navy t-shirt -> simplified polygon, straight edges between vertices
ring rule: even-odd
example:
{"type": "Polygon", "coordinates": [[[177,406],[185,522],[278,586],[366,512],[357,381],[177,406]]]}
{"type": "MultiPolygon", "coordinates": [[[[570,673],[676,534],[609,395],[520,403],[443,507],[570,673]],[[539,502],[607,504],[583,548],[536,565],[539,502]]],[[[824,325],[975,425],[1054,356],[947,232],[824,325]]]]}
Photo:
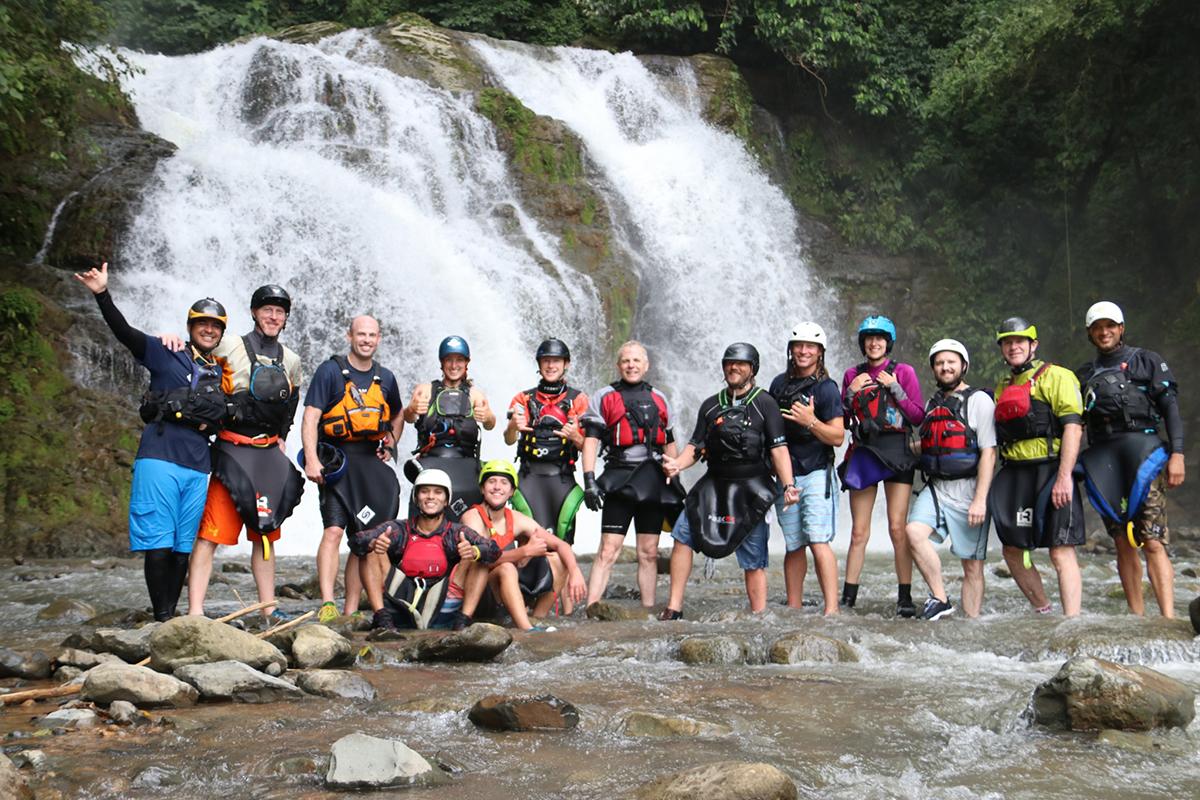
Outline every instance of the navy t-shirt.
{"type": "MultiPolygon", "coordinates": [[[[165,423],[147,425],[142,434],[137,457],[163,460],[205,473],[210,472],[209,439],[201,433],[180,425],[165,423]]],[[[150,371],[150,391],[163,391],[191,386],[193,364],[190,356],[191,348],[173,354],[157,337],[145,336],[145,356],[137,361],[150,371]]],[[[212,369],[220,374],[220,365],[208,367],[196,363],[197,370],[212,369]]]]}
{"type": "MultiPolygon", "coordinates": [[[[328,359],[319,365],[312,378],[305,396],[304,405],[320,408],[324,414],[331,409],[345,397],[346,380],[338,364],[332,359],[328,359]]],[[[402,411],[403,403],[394,374],[386,368],[380,367],[381,386],[393,420],[402,411]]],[[[374,374],[373,370],[360,371],[350,365],[349,371],[351,379],[356,387],[364,392],[370,388],[374,374]]]]}
{"type": "MultiPolygon", "coordinates": [[[[802,442],[788,442],[794,475],[798,477],[809,474],[816,470],[824,469],[830,462],[833,456],[833,448],[813,436],[802,442]]],[[[809,396],[816,418],[822,422],[828,422],[843,415],[842,399],[838,385],[830,378],[826,377],[813,385],[809,396]]],[[[769,390],[774,397],[781,395],[788,377],[786,373],[781,373],[773,379],[769,390]]]]}

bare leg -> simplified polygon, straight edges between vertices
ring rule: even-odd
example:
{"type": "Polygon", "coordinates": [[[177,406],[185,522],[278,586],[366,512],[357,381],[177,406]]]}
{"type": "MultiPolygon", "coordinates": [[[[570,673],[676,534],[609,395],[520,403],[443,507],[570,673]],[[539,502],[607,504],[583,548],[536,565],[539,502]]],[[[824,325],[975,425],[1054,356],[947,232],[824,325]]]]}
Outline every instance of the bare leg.
{"type": "Polygon", "coordinates": [[[547,559],[553,576],[552,591],[544,593],[536,599],[531,612],[534,617],[545,617],[553,610],[556,597],[562,597],[562,590],[565,585],[567,576],[566,570],[558,556],[554,553],[547,553],[547,559]]]}
{"type": "Polygon", "coordinates": [[[912,584],[912,561],[905,529],[912,489],[912,485],[893,482],[884,482],[884,489],[890,538],[893,544],[895,567],[899,584],[912,584]]]}
{"type": "Polygon", "coordinates": [[[964,578],[961,601],[964,611],[968,617],[975,618],[980,616],[985,585],[984,561],[979,559],[962,559],[964,578]]]}
{"type": "MultiPolygon", "coordinates": [[[[340,567],[339,550],[344,533],[344,529],[339,527],[326,527],[324,531],[317,555],[317,564],[318,580],[322,602],[333,602],[335,598],[335,587],[336,577],[340,567]]],[[[350,597],[349,586],[347,586],[347,602],[350,597]]]]}
{"type": "Polygon", "coordinates": [[[767,579],[765,569],[744,570],[744,576],[747,594],[750,602],[751,610],[757,612],[765,609],[767,597],[767,579]]]}
{"type": "Polygon", "coordinates": [[[824,616],[835,615],[839,613],[837,596],[838,588],[838,574],[836,556],[829,543],[814,543],[809,546],[812,551],[815,570],[825,603],[824,616]]]}
{"type": "Polygon", "coordinates": [[[670,593],[667,608],[681,612],[686,584],[693,566],[694,550],[678,541],[674,541],[670,562],[670,593]]]}
{"type": "Polygon", "coordinates": [[[656,603],[657,557],[660,534],[656,533],[650,534],[637,533],[636,542],[638,560],[637,577],[642,607],[651,607],[656,603]]]}
{"type": "Polygon", "coordinates": [[[347,591],[346,614],[350,615],[357,610],[362,588],[366,590],[369,602],[373,611],[382,610],[384,606],[383,595],[383,585],[387,572],[387,558],[385,554],[370,553],[365,557],[358,557],[351,555],[350,559],[357,561],[357,569],[351,571],[351,563],[348,559],[346,581],[347,591]],[[356,587],[352,601],[350,593],[351,584],[361,582],[362,587],[356,587]],[[358,576],[358,581],[351,581],[351,575],[358,576]],[[350,606],[353,601],[353,610],[350,606]]]}
{"type": "Polygon", "coordinates": [[[942,577],[940,558],[930,539],[934,529],[926,523],[912,522],[906,526],[906,535],[912,559],[916,564],[929,589],[931,595],[939,600],[948,601],[942,577]]]}
{"type": "Polygon", "coordinates": [[[460,581],[463,588],[463,598],[461,613],[469,617],[474,615],[476,611],[484,590],[488,585],[489,569],[485,564],[463,561],[458,565],[455,578],[460,581]]]}
{"type": "Polygon", "coordinates": [[[616,534],[602,533],[600,545],[589,574],[589,582],[587,604],[595,603],[602,599],[610,577],[612,568],[620,553],[624,540],[624,535],[616,534]]]}
{"type": "Polygon", "coordinates": [[[1049,603],[1044,590],[1042,579],[1035,565],[1028,568],[1024,567],[1024,555],[1026,551],[1005,545],[1003,549],[1004,558],[1014,580],[1035,609],[1045,608],[1049,603]]]}
{"type": "Polygon", "coordinates": [[[851,542],[847,554],[845,579],[848,583],[857,584],[862,570],[867,545],[870,535],[871,517],[877,492],[877,485],[860,490],[850,490],[849,495],[852,524],[851,542]]]}
{"type": "Polygon", "coordinates": [[[1058,574],[1058,579],[1063,610],[1065,616],[1075,616],[1080,614],[1081,608],[1082,584],[1080,569],[1078,565],[1075,547],[1070,545],[1050,547],[1050,554],[1052,562],[1058,574]]]}
{"type": "Polygon", "coordinates": [[[1174,618],[1174,576],[1173,569],[1165,547],[1162,542],[1152,540],[1145,543],[1144,547],[1149,575],[1158,605],[1164,618],[1174,618]]]}
{"type": "Polygon", "coordinates": [[[190,561],[188,588],[189,615],[204,615],[204,603],[213,568],[213,560],[217,544],[210,540],[197,537],[194,543],[190,561]]]}
{"type": "Polygon", "coordinates": [[[347,559],[344,578],[345,594],[345,614],[349,615],[358,611],[364,586],[362,576],[364,567],[363,560],[351,553],[347,559]]]}
{"type": "Polygon", "coordinates": [[[516,566],[512,562],[493,566],[488,572],[487,581],[493,591],[510,614],[516,627],[522,630],[528,630],[532,627],[526,609],[524,600],[519,587],[519,578],[516,566]]]}
{"type": "Polygon", "coordinates": [[[803,585],[807,570],[807,557],[805,548],[801,547],[796,550],[787,552],[784,559],[784,573],[787,596],[787,606],[796,609],[802,608],[802,595],[803,585]]]}
{"type": "Polygon", "coordinates": [[[1142,588],[1142,563],[1138,550],[1128,542],[1127,537],[1123,534],[1114,538],[1118,557],[1118,572],[1128,605],[1133,614],[1140,616],[1144,615],[1144,604],[1142,588]]]}
{"type": "MultiPolygon", "coordinates": [[[[260,602],[266,602],[275,600],[275,559],[265,560],[262,539],[258,536],[253,536],[251,567],[260,602]]],[[[263,609],[261,613],[265,617],[275,610],[275,605],[263,609]]]]}

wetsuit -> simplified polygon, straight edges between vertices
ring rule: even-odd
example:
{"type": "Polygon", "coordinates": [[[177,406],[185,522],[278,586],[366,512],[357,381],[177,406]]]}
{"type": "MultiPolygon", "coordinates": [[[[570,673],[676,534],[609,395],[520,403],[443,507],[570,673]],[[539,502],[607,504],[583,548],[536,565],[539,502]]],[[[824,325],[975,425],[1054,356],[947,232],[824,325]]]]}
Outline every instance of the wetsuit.
{"type": "MultiPolygon", "coordinates": [[[[187,574],[188,562],[203,508],[210,466],[209,437],[216,429],[199,431],[168,414],[144,428],[134,463],[129,510],[130,550],[145,552],[144,573],[156,620],[163,621],[175,615],[178,599],[187,574]]],[[[106,290],[94,295],[103,317],[118,340],[150,374],[149,394],[192,387],[207,379],[219,393],[220,366],[214,359],[201,355],[190,343],[182,352],[172,352],[159,341],[130,326],[106,290]]]]}
{"type": "Polygon", "coordinates": [[[1183,453],[1183,425],[1176,398],[1177,382],[1166,362],[1155,352],[1123,345],[1113,352],[1101,354],[1075,372],[1083,388],[1084,408],[1083,416],[1090,446],[1079,457],[1086,476],[1088,498],[1103,518],[1110,536],[1125,536],[1127,522],[1133,521],[1135,536],[1140,540],[1169,541],[1165,504],[1165,476],[1161,473],[1170,455],[1183,453]],[[1159,436],[1160,423],[1168,436],[1165,444],[1159,436]]]}
{"type": "Polygon", "coordinates": [[[549,384],[542,382],[539,386],[515,395],[508,409],[524,408],[527,422],[533,431],[520,433],[517,446],[520,461],[519,490],[514,496],[514,506],[570,544],[574,543],[576,513],[583,499],[583,494],[573,477],[579,452],[571,442],[552,433],[570,421],[579,421],[589,407],[588,397],[580,391],[567,387],[565,383],[549,384]]]}
{"type": "MultiPolygon", "coordinates": [[[[794,485],[801,490],[799,502],[786,507],[781,496],[776,503],[776,515],[784,535],[786,549],[791,552],[812,544],[831,542],[836,532],[836,514],[838,502],[833,479],[834,448],[820,441],[813,432],[785,418],[783,424],[794,476],[794,485]]],[[[769,391],[782,410],[791,408],[795,401],[811,405],[817,421],[828,422],[843,414],[841,395],[835,382],[821,369],[806,378],[797,378],[781,372],[772,382],[769,391]]]]}
{"type": "Polygon", "coordinates": [[[345,454],[346,471],[337,482],[319,485],[322,521],[326,528],[340,528],[349,534],[372,527],[381,520],[395,519],[399,509],[399,485],[395,471],[377,455],[379,445],[386,432],[391,430],[391,417],[404,407],[393,372],[372,363],[372,369],[355,370],[344,357],[325,361],[315,371],[304,400],[304,405],[321,409],[322,416],[318,426],[318,441],[332,444],[345,454]],[[370,417],[370,430],[356,431],[355,414],[365,410],[370,417]],[[347,388],[352,383],[356,391],[347,399],[347,388]]]}
{"type": "Polygon", "coordinates": [[[912,484],[917,458],[907,443],[914,428],[923,421],[924,409],[919,380],[911,366],[889,359],[874,367],[863,363],[846,371],[842,384],[845,424],[853,435],[852,442],[839,469],[844,489],[865,489],[881,481],[912,484]],[[877,383],[868,385],[856,393],[849,392],[849,384],[864,370],[875,380],[885,369],[893,374],[897,380],[886,388],[877,383]]]}
{"type": "MultiPolygon", "coordinates": [[[[419,416],[415,424],[418,446],[414,453],[421,462],[420,469],[435,468],[444,471],[450,478],[453,489],[451,499],[443,512],[448,520],[457,522],[471,506],[482,501],[478,480],[481,464],[478,458],[481,430],[473,415],[473,405],[470,399],[470,390],[465,381],[458,387],[449,388],[440,380],[430,381],[430,395],[429,406],[425,414],[419,416]]],[[[414,517],[418,512],[414,492],[410,498],[409,515],[414,517]]]]}

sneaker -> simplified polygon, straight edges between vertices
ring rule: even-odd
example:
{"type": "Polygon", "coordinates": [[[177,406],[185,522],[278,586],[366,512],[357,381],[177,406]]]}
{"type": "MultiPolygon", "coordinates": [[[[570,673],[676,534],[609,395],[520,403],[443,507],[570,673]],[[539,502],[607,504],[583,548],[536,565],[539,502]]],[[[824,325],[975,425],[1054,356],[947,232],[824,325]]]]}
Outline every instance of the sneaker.
{"type": "Polygon", "coordinates": [[[276,625],[291,621],[293,617],[284,613],[277,608],[266,618],[271,625],[276,625]]]}
{"type": "Polygon", "coordinates": [[[916,616],[917,612],[916,606],[910,598],[898,601],[896,608],[896,616],[903,618],[912,618],[916,616]]]}
{"type": "Polygon", "coordinates": [[[942,617],[953,613],[954,609],[953,605],[948,601],[937,600],[931,594],[918,618],[922,620],[936,620],[942,617]]]}
{"type": "Polygon", "coordinates": [[[464,630],[469,627],[474,623],[473,617],[465,614],[461,612],[457,612],[451,626],[452,631],[458,632],[464,630]]]}
{"type": "Polygon", "coordinates": [[[329,622],[339,616],[334,602],[330,601],[323,604],[319,610],[317,616],[318,623],[324,624],[329,622]]]}
{"type": "Polygon", "coordinates": [[[658,619],[662,621],[671,621],[683,619],[683,615],[682,610],[676,610],[668,608],[665,608],[659,615],[658,619]]]}
{"type": "Polygon", "coordinates": [[[384,610],[374,612],[372,623],[372,629],[397,630],[391,614],[384,610]]]}

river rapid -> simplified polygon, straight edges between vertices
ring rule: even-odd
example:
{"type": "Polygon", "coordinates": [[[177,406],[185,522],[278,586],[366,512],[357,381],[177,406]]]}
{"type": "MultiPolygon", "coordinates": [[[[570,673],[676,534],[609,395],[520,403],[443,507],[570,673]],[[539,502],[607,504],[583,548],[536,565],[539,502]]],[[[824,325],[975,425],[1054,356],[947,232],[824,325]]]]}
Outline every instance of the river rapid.
{"type": "MultiPolygon", "coordinates": [[[[47,739],[5,741],[5,745],[38,747],[50,756],[53,773],[38,784],[70,797],[332,798],[321,782],[331,742],[356,731],[403,741],[426,757],[449,755],[468,768],[447,787],[419,791],[430,798],[606,798],[670,772],[721,760],[762,761],[776,766],[795,780],[802,796],[844,798],[1194,798],[1200,790],[1200,730],[1195,722],[1188,729],[1138,735],[1128,748],[1100,743],[1095,733],[1061,734],[1030,727],[1023,714],[1035,686],[1051,677],[1071,654],[1086,652],[1123,663],[1147,665],[1200,690],[1200,648],[1187,621],[1128,617],[1123,600],[1104,597],[1117,582],[1112,558],[1081,554],[1085,586],[1084,615],[1074,620],[1033,614],[1011,580],[995,576],[996,556],[988,564],[984,615],[976,621],[957,615],[932,623],[892,618],[894,579],[889,556],[869,554],[858,608],[832,620],[819,617],[819,591],[810,575],[802,612],[785,608],[780,558],[772,562],[768,610],[756,615],[747,611],[741,574],[732,559],[717,563],[712,580],[704,580],[699,560],[685,599],[685,622],[603,622],[576,617],[553,620],[554,633],[514,633],[515,643],[493,663],[446,665],[398,663],[395,643],[376,644],[358,667],[380,692],[374,703],[323,700],[259,705],[216,704],[150,714],[175,719],[177,725],[111,733],[75,732],[47,739]],[[554,694],[579,708],[580,726],[572,731],[492,733],[474,727],[466,711],[486,694],[554,694]],[[773,640],[794,630],[818,633],[849,643],[860,655],[857,663],[762,664],[773,640]],[[751,665],[689,665],[679,661],[679,642],[690,635],[735,634],[751,642],[751,665]],[[622,716],[636,710],[724,725],[731,732],[713,737],[637,737],[623,733],[622,716]]],[[[77,628],[38,622],[36,613],[56,597],[71,596],[105,609],[144,605],[144,587],[137,561],[108,561],[109,570],[78,562],[1,567],[0,638],[8,647],[52,647],[77,628]],[[26,583],[15,579],[30,572],[45,579],[26,583]]],[[[253,597],[250,575],[218,572],[209,610],[224,613],[239,607],[233,592],[253,597]]],[[[634,564],[621,563],[608,596],[633,607],[634,564]]],[[[278,582],[302,582],[314,573],[311,559],[283,557],[278,582]]],[[[30,729],[29,717],[54,706],[5,709],[0,732],[30,729]]],[[[1177,601],[1184,606],[1198,589],[1182,579],[1177,601]]],[[[289,613],[316,608],[316,601],[284,602],[289,613]]],[[[946,569],[952,600],[961,585],[946,569]]],[[[1047,577],[1053,575],[1044,557],[1035,559],[1047,577]]],[[[666,576],[660,576],[659,598],[665,600],[666,576]]],[[[1200,566],[1183,560],[1176,569],[1200,566]]]]}

